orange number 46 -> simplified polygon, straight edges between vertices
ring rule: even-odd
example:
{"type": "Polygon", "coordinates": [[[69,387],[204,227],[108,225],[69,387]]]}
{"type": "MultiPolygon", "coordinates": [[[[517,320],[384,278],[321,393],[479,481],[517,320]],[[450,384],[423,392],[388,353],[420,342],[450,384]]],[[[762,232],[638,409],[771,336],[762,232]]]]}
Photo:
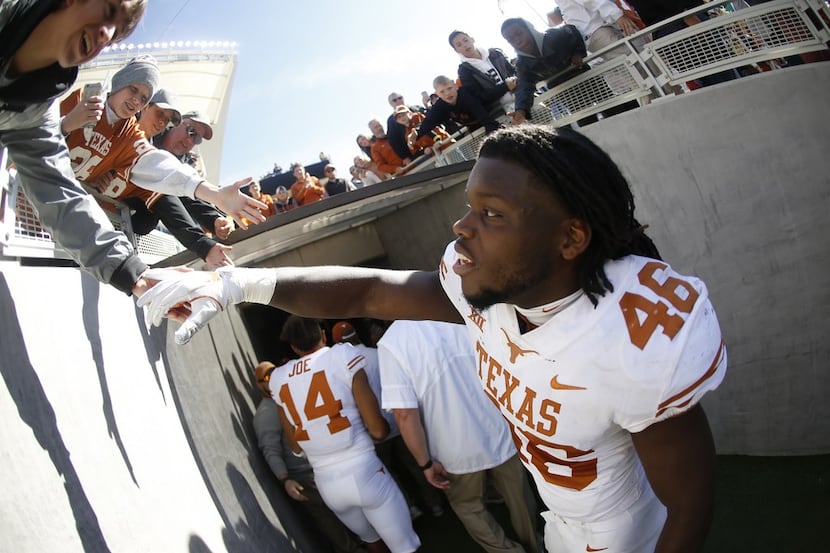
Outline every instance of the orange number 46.
{"type": "Polygon", "coordinates": [[[671,339],[675,337],[685,322],[685,318],[676,313],[669,313],[669,305],[682,314],[690,314],[700,294],[689,282],[673,277],[667,277],[661,284],[655,277],[655,273],[666,269],[668,265],[653,260],[646,264],[638,274],[639,283],[654,292],[662,301],[652,301],[640,295],[627,291],[619,302],[629,333],[631,343],[643,350],[657,328],[661,326],[663,334],[671,339]],[[680,289],[686,291],[683,298],[679,293],[680,289]]]}

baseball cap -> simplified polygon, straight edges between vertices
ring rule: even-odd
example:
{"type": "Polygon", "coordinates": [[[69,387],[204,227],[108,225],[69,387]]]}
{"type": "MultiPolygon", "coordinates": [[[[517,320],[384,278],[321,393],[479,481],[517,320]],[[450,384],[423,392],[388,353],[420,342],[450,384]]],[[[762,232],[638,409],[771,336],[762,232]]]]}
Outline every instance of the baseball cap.
{"type": "Polygon", "coordinates": [[[353,326],[349,323],[345,321],[338,321],[332,328],[332,337],[335,342],[342,342],[356,336],[356,332],[353,326]]]}
{"type": "Polygon", "coordinates": [[[171,92],[161,88],[156,91],[149,103],[154,104],[164,110],[172,112],[171,117],[171,121],[175,127],[181,123],[182,117],[180,110],[175,107],[177,101],[175,95],[171,92]]]}
{"type": "Polygon", "coordinates": [[[408,107],[404,105],[399,105],[401,106],[397,106],[392,113],[396,116],[402,113],[407,113],[411,111],[408,107]]]}
{"type": "Polygon", "coordinates": [[[188,119],[193,122],[199,125],[202,131],[202,136],[207,140],[211,140],[213,136],[213,130],[209,122],[201,116],[200,112],[196,111],[191,111],[182,115],[182,119],[188,119]]]}

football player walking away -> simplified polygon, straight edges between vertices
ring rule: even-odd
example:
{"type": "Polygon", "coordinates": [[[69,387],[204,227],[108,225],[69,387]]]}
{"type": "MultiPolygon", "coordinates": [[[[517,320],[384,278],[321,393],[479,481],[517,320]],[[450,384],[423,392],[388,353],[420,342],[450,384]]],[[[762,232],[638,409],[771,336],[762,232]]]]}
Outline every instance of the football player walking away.
{"type": "Polygon", "coordinates": [[[608,154],[578,133],[525,124],[496,132],[485,140],[466,184],[468,211],[453,227],[457,239],[447,247],[437,271],[389,271],[345,267],[258,269],[234,269],[213,273],[160,271],[151,274],[161,281],[139,300],[156,324],[166,315],[183,323],[176,336],[183,343],[224,307],[243,301],[266,303],[294,313],[334,318],[429,319],[465,323],[474,344],[482,387],[509,423],[523,463],[533,476],[546,507],[545,545],[549,551],[588,552],[700,551],[712,517],[715,454],[712,436],[700,399],[720,384],[726,372],[726,351],[705,284],[695,277],[681,276],[666,264],[634,215],[634,200],[628,184],[608,154]]]}
{"type": "Polygon", "coordinates": [[[279,408],[284,432],[295,454],[305,454],[314,471],[314,478],[321,497],[342,522],[365,542],[368,553],[413,553],[421,544],[413,529],[408,506],[399,487],[376,454],[373,440],[383,439],[389,433],[389,427],[380,410],[379,403],[370,386],[367,371],[367,360],[361,351],[350,344],[340,343],[328,348],[319,320],[290,316],[282,327],[281,336],[301,358],[286,363],[272,372],[270,379],[270,391],[279,408]]]}

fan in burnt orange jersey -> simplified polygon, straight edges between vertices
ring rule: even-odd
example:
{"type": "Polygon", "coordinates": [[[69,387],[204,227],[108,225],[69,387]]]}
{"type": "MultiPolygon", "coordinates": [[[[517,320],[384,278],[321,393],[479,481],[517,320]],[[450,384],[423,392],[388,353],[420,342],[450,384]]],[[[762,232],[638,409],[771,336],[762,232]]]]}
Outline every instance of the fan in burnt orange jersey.
{"type": "Polygon", "coordinates": [[[127,181],[116,179],[109,182],[103,194],[116,199],[137,193],[137,188],[178,196],[198,197],[214,204],[233,217],[244,228],[242,216],[253,222],[263,222],[264,218],[259,211],[265,205],[238,190],[250,182],[250,177],[221,188],[206,181],[192,169],[182,164],[171,155],[152,146],[138,126],[134,115],[147,105],[158,86],[159,74],[155,59],[145,55],[133,59],[113,76],[111,92],[107,98],[98,97],[81,101],[81,90],[75,91],[61,103],[61,130],[66,136],[75,175],[81,182],[94,183],[111,172],[121,172],[127,175],[127,181]],[[91,132],[83,133],[83,126],[94,122],[91,132]]]}

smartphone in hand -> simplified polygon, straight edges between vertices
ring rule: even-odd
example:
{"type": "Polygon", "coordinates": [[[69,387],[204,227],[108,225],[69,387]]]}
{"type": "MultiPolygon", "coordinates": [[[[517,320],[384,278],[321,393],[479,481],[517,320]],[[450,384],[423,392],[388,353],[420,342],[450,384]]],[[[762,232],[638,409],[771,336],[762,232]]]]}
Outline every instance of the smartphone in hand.
{"type": "MultiPolygon", "coordinates": [[[[81,102],[85,102],[94,97],[103,95],[103,83],[97,82],[85,84],[83,89],[81,102]]],[[[93,121],[86,123],[84,127],[90,128],[94,128],[96,123],[93,121]]]]}

